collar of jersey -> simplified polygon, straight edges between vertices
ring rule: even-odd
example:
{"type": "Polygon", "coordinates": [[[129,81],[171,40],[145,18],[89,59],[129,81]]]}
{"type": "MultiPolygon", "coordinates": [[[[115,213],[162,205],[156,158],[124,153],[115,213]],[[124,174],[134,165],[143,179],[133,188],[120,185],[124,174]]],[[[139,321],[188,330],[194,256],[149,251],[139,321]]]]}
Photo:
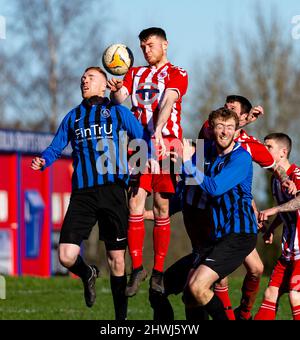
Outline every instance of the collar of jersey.
{"type": "Polygon", "coordinates": [[[213,141],[212,146],[214,147],[214,151],[216,154],[216,156],[221,158],[224,157],[228,156],[228,154],[230,154],[238,149],[241,145],[241,143],[237,142],[235,142],[234,148],[228,153],[224,155],[217,155],[216,149],[216,145],[215,141],[213,141]]]}
{"type": "Polygon", "coordinates": [[[92,97],[87,99],[85,99],[82,101],[82,105],[86,108],[90,108],[94,105],[101,105],[106,106],[108,105],[110,101],[109,98],[105,97],[95,96],[92,97]]]}
{"type": "Polygon", "coordinates": [[[156,72],[171,64],[172,63],[168,62],[166,63],[159,68],[154,67],[156,66],[149,66],[151,65],[147,66],[152,70],[156,70],[156,72]]]}

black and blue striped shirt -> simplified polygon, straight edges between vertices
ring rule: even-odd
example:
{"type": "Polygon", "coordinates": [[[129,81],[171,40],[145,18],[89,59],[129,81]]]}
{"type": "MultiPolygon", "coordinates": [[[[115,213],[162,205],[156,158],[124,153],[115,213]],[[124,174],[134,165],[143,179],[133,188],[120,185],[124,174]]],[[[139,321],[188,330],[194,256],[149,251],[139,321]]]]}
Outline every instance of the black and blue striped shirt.
{"type": "Polygon", "coordinates": [[[54,161],[60,157],[63,150],[70,141],[73,150],[72,154],[74,171],[72,178],[72,190],[81,189],[104,185],[108,183],[118,183],[127,185],[129,181],[127,155],[127,134],[130,139],[149,139],[142,126],[132,114],[130,110],[121,105],[115,105],[110,102],[108,98],[105,98],[93,106],[88,100],[83,100],[81,104],[69,112],[62,121],[52,142],[46,150],[42,153],[42,158],[46,159],[46,167],[51,165],[54,161]]]}
{"type": "Polygon", "coordinates": [[[205,174],[194,167],[192,161],[184,162],[184,169],[187,175],[191,176],[195,179],[202,190],[207,193],[209,197],[208,206],[211,210],[214,230],[213,235],[214,238],[220,238],[231,233],[257,233],[257,222],[252,205],[252,196],[251,192],[253,172],[252,159],[249,153],[241,147],[239,143],[236,143],[235,147],[230,153],[221,156],[217,154],[214,146],[208,145],[205,149],[205,174]]]}

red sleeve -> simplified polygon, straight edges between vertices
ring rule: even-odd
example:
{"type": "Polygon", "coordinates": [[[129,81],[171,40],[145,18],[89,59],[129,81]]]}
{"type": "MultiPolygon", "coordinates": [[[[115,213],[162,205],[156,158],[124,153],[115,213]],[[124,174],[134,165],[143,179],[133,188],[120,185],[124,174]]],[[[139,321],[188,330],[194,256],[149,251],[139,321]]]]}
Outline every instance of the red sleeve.
{"type": "Polygon", "coordinates": [[[123,85],[128,91],[129,95],[133,94],[132,93],[133,87],[134,71],[134,68],[130,68],[125,75],[123,79],[123,85]]]}
{"type": "Polygon", "coordinates": [[[177,90],[179,94],[179,98],[180,98],[185,95],[187,91],[188,83],[188,76],[186,71],[178,67],[173,67],[170,73],[170,78],[167,84],[166,85],[166,89],[173,89],[177,90]]]}
{"type": "Polygon", "coordinates": [[[272,156],[264,144],[263,144],[257,140],[253,141],[252,139],[252,141],[240,144],[249,152],[252,157],[253,161],[260,165],[261,167],[266,168],[270,168],[274,166],[275,162],[272,156]]]}
{"type": "Polygon", "coordinates": [[[298,191],[300,191],[300,171],[298,167],[296,167],[293,172],[291,178],[291,179],[295,184],[298,191]]]}

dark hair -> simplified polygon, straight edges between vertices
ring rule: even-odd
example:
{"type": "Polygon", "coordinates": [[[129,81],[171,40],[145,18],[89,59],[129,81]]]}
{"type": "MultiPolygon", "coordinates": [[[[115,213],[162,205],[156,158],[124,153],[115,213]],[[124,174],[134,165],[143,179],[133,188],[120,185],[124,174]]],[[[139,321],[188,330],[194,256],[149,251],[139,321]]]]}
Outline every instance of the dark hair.
{"type": "Polygon", "coordinates": [[[252,105],[248,99],[242,96],[238,95],[228,95],[226,99],[226,103],[235,102],[235,101],[240,103],[242,107],[243,112],[245,113],[249,113],[252,108],[252,105]]]}
{"type": "Polygon", "coordinates": [[[90,66],[92,67],[87,67],[89,68],[85,69],[84,73],[85,73],[90,70],[95,70],[97,71],[104,76],[106,80],[108,79],[107,76],[106,72],[101,68],[97,66],[90,66]]]}
{"type": "Polygon", "coordinates": [[[167,40],[166,34],[164,30],[161,28],[155,27],[152,27],[145,29],[140,32],[139,37],[140,41],[144,41],[148,39],[149,37],[154,35],[162,38],[165,40],[167,40]]]}
{"type": "Polygon", "coordinates": [[[209,120],[209,124],[213,129],[214,125],[214,121],[218,118],[220,118],[225,121],[232,118],[234,119],[236,124],[236,129],[239,125],[239,119],[236,113],[233,111],[223,107],[211,112],[208,119],[209,120]]]}
{"type": "Polygon", "coordinates": [[[291,138],[287,135],[283,133],[272,133],[268,135],[264,138],[264,141],[269,140],[274,140],[281,143],[286,147],[288,152],[287,157],[289,157],[292,149],[292,142],[291,138]]]}

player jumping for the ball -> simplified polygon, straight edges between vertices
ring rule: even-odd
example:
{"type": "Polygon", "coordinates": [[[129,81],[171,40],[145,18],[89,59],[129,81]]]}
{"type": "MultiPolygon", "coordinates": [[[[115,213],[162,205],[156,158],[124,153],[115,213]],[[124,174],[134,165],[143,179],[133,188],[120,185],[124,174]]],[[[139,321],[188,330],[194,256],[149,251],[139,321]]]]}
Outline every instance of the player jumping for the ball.
{"type": "MultiPolygon", "coordinates": [[[[167,144],[177,139],[180,141],[182,137],[182,130],[180,122],[182,96],[187,92],[188,80],[186,71],[171,64],[167,58],[168,41],[164,29],[152,27],[144,30],[139,35],[141,49],[149,66],[133,67],[128,71],[123,80],[112,78],[108,83],[111,93],[111,97],[116,103],[121,103],[131,94],[132,112],[141,123],[151,134],[160,150],[160,155],[164,156],[168,151],[167,144]]],[[[145,279],[147,274],[143,267],[143,261],[142,256],[145,231],[143,214],[146,198],[149,193],[154,192],[154,208],[155,224],[153,232],[154,252],[154,265],[149,288],[159,292],[164,292],[163,281],[164,260],[167,254],[170,239],[169,196],[175,192],[175,174],[170,172],[166,174],[141,174],[137,182],[135,194],[131,195],[129,201],[130,214],[129,219],[128,242],[132,263],[132,273],[126,291],[127,296],[135,296],[140,283],[145,279]]]]}

